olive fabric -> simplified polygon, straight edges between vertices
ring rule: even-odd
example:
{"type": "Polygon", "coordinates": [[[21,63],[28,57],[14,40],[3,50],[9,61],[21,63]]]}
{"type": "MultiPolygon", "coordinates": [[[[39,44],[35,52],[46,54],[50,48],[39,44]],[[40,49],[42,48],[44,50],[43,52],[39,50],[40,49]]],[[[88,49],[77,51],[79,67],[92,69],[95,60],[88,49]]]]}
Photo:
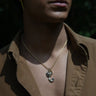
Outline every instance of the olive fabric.
{"type": "MultiPolygon", "coordinates": [[[[95,76],[96,70],[96,40],[89,38],[81,36],[72,31],[72,29],[66,24],[64,24],[67,33],[68,39],[68,59],[67,63],[66,80],[66,84],[64,92],[64,96],[96,96],[96,74],[95,76]]],[[[0,50],[0,96],[41,96],[39,89],[32,74],[26,65],[24,59],[21,58],[19,46],[20,46],[20,44],[22,32],[19,32],[15,37],[11,43],[7,46],[0,50]]],[[[47,94],[45,95],[47,96],[47,94]]]]}

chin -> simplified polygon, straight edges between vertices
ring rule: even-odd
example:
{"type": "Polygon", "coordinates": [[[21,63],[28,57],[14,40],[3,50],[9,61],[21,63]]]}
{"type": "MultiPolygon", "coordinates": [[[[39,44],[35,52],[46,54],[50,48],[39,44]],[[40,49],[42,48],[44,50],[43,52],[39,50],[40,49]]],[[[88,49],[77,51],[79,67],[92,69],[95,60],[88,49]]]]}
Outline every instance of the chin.
{"type": "Polygon", "coordinates": [[[58,23],[63,22],[67,19],[68,15],[68,13],[63,13],[58,12],[51,14],[48,16],[47,17],[48,22],[54,23],[58,23]]]}

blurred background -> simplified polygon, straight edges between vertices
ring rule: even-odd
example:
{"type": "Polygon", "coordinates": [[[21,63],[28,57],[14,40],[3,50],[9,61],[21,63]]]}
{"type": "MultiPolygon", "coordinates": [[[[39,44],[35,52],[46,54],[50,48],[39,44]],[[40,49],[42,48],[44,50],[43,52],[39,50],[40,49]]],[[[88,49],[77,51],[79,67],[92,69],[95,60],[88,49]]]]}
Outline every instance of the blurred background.
{"type": "MultiPolygon", "coordinates": [[[[65,22],[76,32],[84,36],[90,37],[96,39],[96,0],[73,0],[73,2],[71,10],[68,18],[65,22]]],[[[22,11],[21,4],[20,6],[19,0],[0,0],[0,48],[4,46],[10,42],[13,38],[16,33],[17,33],[19,29],[23,28],[22,11]]]]}

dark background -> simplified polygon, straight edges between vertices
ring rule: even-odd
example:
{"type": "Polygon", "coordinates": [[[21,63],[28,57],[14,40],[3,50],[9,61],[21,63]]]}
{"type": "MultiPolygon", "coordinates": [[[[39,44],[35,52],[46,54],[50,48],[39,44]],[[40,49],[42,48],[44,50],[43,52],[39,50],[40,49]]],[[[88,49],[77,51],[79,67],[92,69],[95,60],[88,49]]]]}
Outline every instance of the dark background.
{"type": "MultiPolygon", "coordinates": [[[[68,19],[66,21],[67,24],[76,32],[82,35],[93,38],[96,38],[96,0],[73,0],[72,8],[71,9],[68,19]]],[[[0,0],[0,47],[2,47],[9,43],[13,38],[15,34],[16,34],[18,30],[22,28],[23,25],[22,20],[22,11],[21,6],[19,2],[19,0],[0,0]]]]}

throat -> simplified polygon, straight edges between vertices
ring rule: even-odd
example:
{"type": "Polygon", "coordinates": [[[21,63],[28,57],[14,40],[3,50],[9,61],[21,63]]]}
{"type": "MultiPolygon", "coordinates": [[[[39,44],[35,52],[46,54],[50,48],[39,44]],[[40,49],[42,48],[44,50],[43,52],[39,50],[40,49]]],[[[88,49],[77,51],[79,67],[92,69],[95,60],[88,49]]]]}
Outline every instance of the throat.
{"type": "Polygon", "coordinates": [[[34,26],[33,27],[34,28],[30,28],[32,27],[31,25],[29,28],[26,29],[25,27],[24,33],[22,37],[24,39],[22,39],[30,50],[35,53],[40,54],[50,54],[54,51],[56,51],[60,50],[63,46],[64,43],[67,39],[67,37],[65,29],[63,25],[64,24],[59,24],[55,25],[50,25],[48,26],[47,24],[47,27],[42,25],[42,26],[40,25],[39,27],[34,26]]]}
{"type": "Polygon", "coordinates": [[[50,53],[53,50],[54,46],[55,46],[56,38],[53,37],[52,35],[51,36],[46,34],[44,35],[44,34],[42,34],[41,35],[40,34],[35,36],[35,35],[30,38],[26,38],[26,37],[23,40],[26,44],[31,49],[31,51],[35,52],[35,53],[38,53],[41,54],[42,53],[46,54],[46,53],[50,53]],[[47,36],[46,35],[47,35],[47,36]],[[25,39],[26,38],[26,39],[25,39]]]}

